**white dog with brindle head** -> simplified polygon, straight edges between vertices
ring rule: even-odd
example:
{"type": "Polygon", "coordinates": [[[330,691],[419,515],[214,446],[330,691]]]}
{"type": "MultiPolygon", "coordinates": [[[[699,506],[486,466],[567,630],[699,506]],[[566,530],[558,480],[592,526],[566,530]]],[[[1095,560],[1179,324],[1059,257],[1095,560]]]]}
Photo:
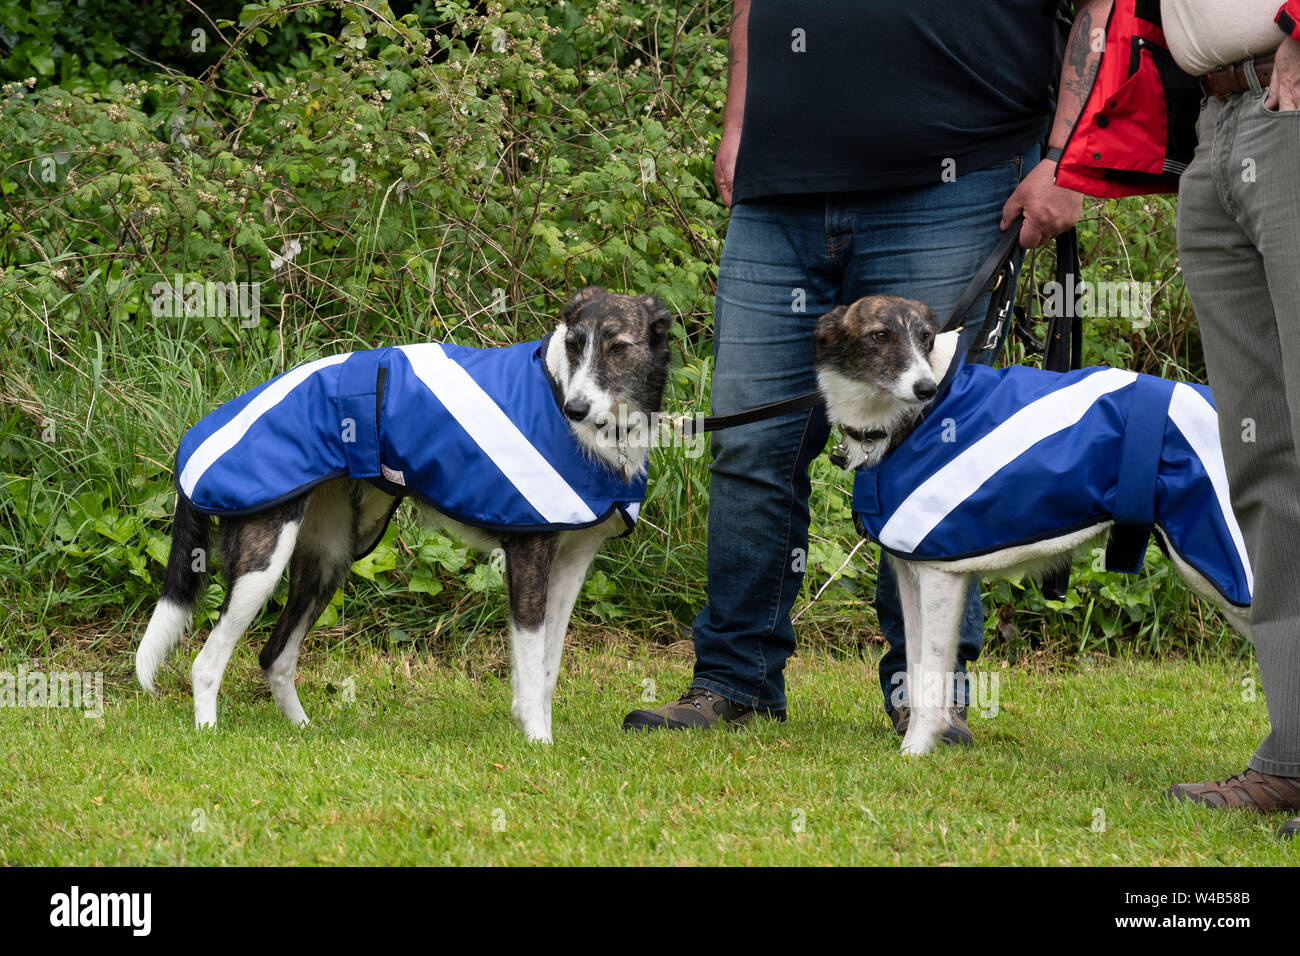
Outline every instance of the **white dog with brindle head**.
{"type": "MultiPolygon", "coordinates": [[[[954,356],[958,333],[939,334],[940,324],[932,310],[922,303],[892,296],[872,296],[833,310],[820,319],[815,330],[815,356],[819,386],[825,398],[829,420],[844,432],[850,469],[876,469],[891,455],[915,453],[912,445],[901,449],[929,411],[954,356]]],[[[890,551],[881,552],[895,564],[905,628],[909,719],[901,750],[907,754],[924,754],[934,748],[950,725],[951,698],[960,625],[971,576],[1039,574],[1068,564],[1074,551],[1109,533],[1117,521],[1099,520],[1059,535],[946,560],[910,560],[890,551]]],[[[1185,540],[1170,534],[1157,513],[1154,529],[1184,581],[1196,593],[1220,607],[1233,625],[1248,635],[1250,568],[1230,506],[1212,405],[1189,385],[1169,382],[1169,420],[1195,439],[1191,444],[1207,468],[1188,481],[1193,512],[1204,502],[1218,502],[1224,532],[1211,549],[1233,568],[1246,598],[1245,604],[1226,601],[1223,591],[1186,558],[1185,540]]],[[[1093,369],[1072,373],[1099,392],[1109,382],[1119,387],[1140,377],[1119,369],[1093,369]]],[[[1032,476],[1015,490],[1030,496],[1061,483],[1059,469],[1032,476]]],[[[974,521],[1011,525],[999,508],[1010,510],[1012,504],[994,494],[974,521]]],[[[1055,377],[1048,387],[1057,387],[1063,374],[1016,368],[998,371],[1055,377]]],[[[1083,444],[1083,455],[1107,455],[1114,451],[1083,444]]],[[[1006,441],[1032,447],[1033,437],[1013,435],[1006,441]]],[[[1171,482],[1161,473],[1158,486],[1167,494],[1171,482]]],[[[937,494],[949,493],[943,480],[933,483],[937,494]]],[[[1157,460],[1170,443],[1155,443],[1157,460]]],[[[968,478],[954,471],[951,482],[960,484],[968,478]]],[[[1002,540],[1019,541],[1014,528],[1002,540]]],[[[994,442],[983,442],[986,451],[998,451],[994,442]]],[[[1132,419],[1123,419],[1122,430],[1132,427],[1132,419]]],[[[993,370],[979,370],[987,378],[995,377],[993,370]]],[[[1145,551],[1145,534],[1138,543],[1145,551]]]]}

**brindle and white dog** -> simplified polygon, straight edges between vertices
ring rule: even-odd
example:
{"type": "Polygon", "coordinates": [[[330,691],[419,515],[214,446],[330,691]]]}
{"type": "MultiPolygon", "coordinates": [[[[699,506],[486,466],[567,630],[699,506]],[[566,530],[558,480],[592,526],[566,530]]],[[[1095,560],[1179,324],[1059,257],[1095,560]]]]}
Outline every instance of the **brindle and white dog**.
{"type": "MultiPolygon", "coordinates": [[[[328,481],[293,499],[252,515],[219,518],[220,542],[228,581],[220,616],[192,668],[196,726],[216,726],[219,685],[233,649],[274,590],[286,567],[290,568],[289,599],[259,657],[278,709],[297,726],[309,722],[296,694],[295,679],[301,643],[360,554],[368,553],[384,530],[399,500],[369,482],[344,477],[328,481]]],[[[651,433],[642,427],[616,436],[615,421],[649,419],[660,407],[669,368],[671,314],[657,297],[613,294],[592,286],[577,293],[562,312],[544,357],[572,432],[586,453],[626,479],[645,470],[651,433]]],[[[503,548],[509,597],[514,716],[528,738],[548,742],[552,736],[551,704],[572,609],[589,566],[603,541],[626,530],[618,513],[596,526],[573,530],[492,534],[457,522],[420,502],[423,514],[480,549],[503,548]]],[[[152,692],[157,668],[188,628],[205,576],[190,569],[194,549],[207,549],[211,519],[179,497],[163,593],[135,657],[141,686],[152,692]]]]}

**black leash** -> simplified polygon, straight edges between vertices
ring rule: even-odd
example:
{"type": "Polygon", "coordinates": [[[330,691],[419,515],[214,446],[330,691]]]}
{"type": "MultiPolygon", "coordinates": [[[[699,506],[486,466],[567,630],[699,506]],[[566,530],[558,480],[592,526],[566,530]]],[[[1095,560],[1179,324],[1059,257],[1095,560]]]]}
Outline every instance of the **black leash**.
{"type": "Polygon", "coordinates": [[[729,428],[777,417],[791,412],[805,410],[824,403],[824,399],[817,390],[785,400],[771,403],[728,415],[695,418],[685,417],[673,420],[676,427],[686,436],[729,428]]]}
{"type": "MultiPolygon", "coordinates": [[[[1058,314],[1050,315],[1046,340],[1044,344],[1044,369],[1061,372],[1081,368],[1082,361],[1083,325],[1079,298],[1082,273],[1077,229],[1072,228],[1056,238],[1056,280],[1063,294],[1059,298],[1061,310],[1058,314]]],[[[1068,564],[1062,568],[1043,575],[1039,588],[1045,597],[1054,600],[1064,600],[1069,589],[1070,569],[1068,564]]]]}
{"type": "MultiPolygon", "coordinates": [[[[940,332],[948,332],[962,327],[977,303],[992,290],[996,294],[990,305],[980,337],[985,344],[972,346],[972,350],[988,348],[997,343],[1014,293],[1014,257],[1023,216],[1017,218],[1002,237],[994,251],[982,264],[959,298],[943,324],[940,332]]],[[[732,414],[700,418],[680,417],[671,420],[674,427],[686,436],[740,426],[811,408],[824,403],[824,399],[817,390],[788,399],[766,404],[732,414]]],[[[961,363],[950,364],[950,373],[961,363]]]]}
{"type": "MultiPolygon", "coordinates": [[[[967,318],[979,300],[989,293],[997,293],[986,316],[986,325],[989,316],[997,316],[1004,321],[1006,313],[1006,304],[1012,298],[1014,291],[1011,280],[1014,276],[1014,259],[1018,246],[1019,233],[1024,221],[1024,216],[1018,216],[1004,233],[994,251],[981,265],[973,278],[964,290],[941,328],[941,333],[954,331],[964,326],[967,318]]],[[[990,347],[987,343],[978,347],[982,349],[990,347]]],[[[993,329],[995,333],[1000,332],[1000,326],[993,329]]]]}

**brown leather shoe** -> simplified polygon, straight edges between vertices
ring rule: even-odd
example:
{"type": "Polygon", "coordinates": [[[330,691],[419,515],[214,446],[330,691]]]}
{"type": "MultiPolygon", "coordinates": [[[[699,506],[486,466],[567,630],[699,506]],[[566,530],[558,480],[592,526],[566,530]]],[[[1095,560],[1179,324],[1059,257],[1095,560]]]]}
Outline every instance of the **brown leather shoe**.
{"type": "Polygon", "coordinates": [[[1252,810],[1258,812],[1300,812],[1300,778],[1275,776],[1248,769],[1242,773],[1221,781],[1173,785],[1165,792],[1167,797],[1179,801],[1193,802],[1216,808],[1252,810]]]}
{"type": "Polygon", "coordinates": [[[738,726],[750,723],[756,716],[773,718],[779,722],[786,721],[786,711],[759,711],[754,708],[738,704],[701,687],[691,687],[680,699],[653,710],[636,710],[628,714],[623,721],[623,730],[636,730],[712,728],[721,725],[738,726]]]}
{"type": "MultiPolygon", "coordinates": [[[[949,710],[950,725],[940,737],[945,744],[953,745],[970,746],[974,744],[974,737],[966,719],[966,709],[954,706],[949,710]]],[[[896,734],[905,737],[910,721],[910,710],[907,704],[901,704],[887,712],[896,734]]]]}

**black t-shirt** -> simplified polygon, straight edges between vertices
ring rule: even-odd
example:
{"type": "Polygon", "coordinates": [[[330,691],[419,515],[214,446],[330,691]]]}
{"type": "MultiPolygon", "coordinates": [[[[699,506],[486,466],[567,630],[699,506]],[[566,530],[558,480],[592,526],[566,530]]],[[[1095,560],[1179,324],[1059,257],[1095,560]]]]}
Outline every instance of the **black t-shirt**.
{"type": "Polygon", "coordinates": [[[1048,96],[1057,0],[753,0],[748,17],[748,66],[745,109],[732,200],[780,194],[841,191],[938,183],[946,168],[959,176],[1017,155],[1044,138],[1049,120],[1048,96]]]}

